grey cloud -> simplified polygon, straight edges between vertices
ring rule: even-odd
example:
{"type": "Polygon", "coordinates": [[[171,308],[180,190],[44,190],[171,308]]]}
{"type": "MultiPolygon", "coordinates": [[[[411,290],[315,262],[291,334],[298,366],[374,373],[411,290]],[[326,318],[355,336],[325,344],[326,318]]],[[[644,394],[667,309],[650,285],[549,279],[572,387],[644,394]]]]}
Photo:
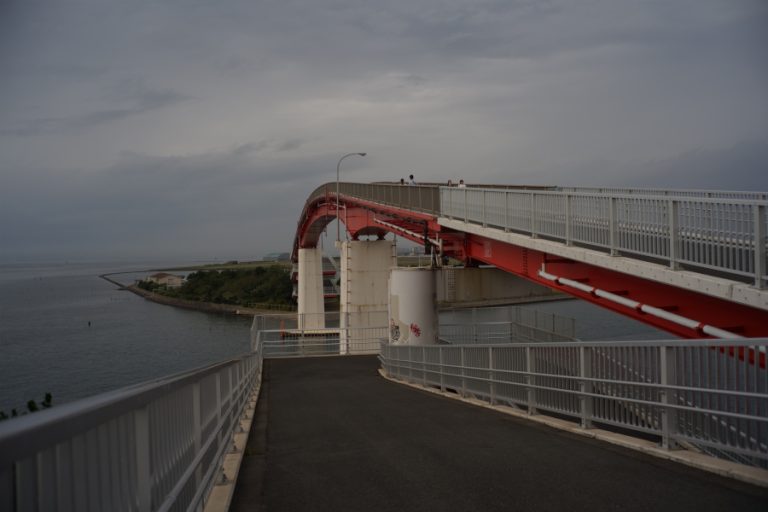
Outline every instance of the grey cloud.
{"type": "Polygon", "coordinates": [[[250,155],[267,151],[280,152],[289,152],[297,149],[304,145],[306,141],[302,139],[295,138],[280,141],[268,140],[247,143],[235,146],[231,151],[232,154],[239,156],[250,155]]]}
{"type": "Polygon", "coordinates": [[[338,157],[348,151],[368,151],[369,157],[346,161],[343,176],[351,180],[398,179],[412,169],[423,182],[458,177],[481,182],[690,187],[766,188],[768,91],[768,5],[762,0],[680,0],[673,2],[622,0],[475,0],[383,0],[375,3],[350,0],[195,1],[177,0],[30,2],[0,2],[0,218],[15,221],[0,223],[0,250],[121,251],[205,251],[210,244],[222,253],[265,244],[276,250],[288,247],[302,203],[315,186],[334,177],[338,157]]]}
{"type": "Polygon", "coordinates": [[[232,149],[232,154],[237,155],[247,155],[253,153],[257,153],[269,147],[270,143],[267,141],[262,141],[260,142],[254,142],[242,144],[237,146],[232,149]]]}
{"type": "Polygon", "coordinates": [[[291,151],[297,149],[303,145],[304,141],[300,139],[291,139],[281,143],[277,146],[277,150],[283,152],[291,151]]]}
{"type": "Polygon", "coordinates": [[[627,167],[623,173],[625,181],[633,185],[646,187],[695,188],[728,190],[735,188],[752,191],[768,191],[768,139],[743,141],[731,146],[717,149],[705,148],[694,149],[669,158],[650,161],[627,167]]]}
{"type": "Polygon", "coordinates": [[[40,177],[34,174],[20,176],[0,194],[0,217],[7,218],[13,214],[17,222],[0,225],[0,236],[6,249],[22,246],[52,247],[66,244],[99,252],[131,242],[132,250],[148,254],[174,252],[177,237],[186,238],[182,243],[200,248],[222,238],[222,230],[229,232],[229,242],[253,248],[253,241],[248,238],[255,225],[271,225],[270,245],[274,249],[288,250],[301,206],[313,187],[296,187],[295,183],[317,183],[318,171],[313,161],[259,163],[233,150],[187,156],[159,157],[137,154],[124,154],[119,164],[98,173],[72,171],[45,177],[47,187],[39,189],[40,177]],[[243,241],[235,242],[233,236],[244,237],[243,241]],[[35,196],[34,205],[25,199],[35,196]]]}
{"type": "Polygon", "coordinates": [[[123,108],[110,108],[67,117],[34,119],[23,123],[16,127],[6,128],[0,128],[0,135],[25,137],[68,130],[83,130],[129,117],[170,106],[189,99],[189,97],[177,91],[169,89],[155,89],[140,85],[132,85],[128,91],[123,84],[115,89],[121,92],[114,99],[130,105],[123,108]]]}
{"type": "Polygon", "coordinates": [[[628,162],[615,159],[597,159],[573,162],[566,167],[515,169],[512,174],[500,172],[492,178],[500,182],[507,182],[511,179],[518,183],[571,186],[660,188],[768,191],[768,139],[743,140],[733,145],[719,148],[698,148],[686,151],[664,158],[628,162]]]}

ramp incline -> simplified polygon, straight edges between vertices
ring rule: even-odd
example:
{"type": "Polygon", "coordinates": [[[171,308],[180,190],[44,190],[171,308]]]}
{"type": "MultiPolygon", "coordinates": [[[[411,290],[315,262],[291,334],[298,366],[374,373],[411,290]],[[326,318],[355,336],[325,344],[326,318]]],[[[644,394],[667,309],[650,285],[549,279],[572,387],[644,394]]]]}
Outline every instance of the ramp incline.
{"type": "Polygon", "coordinates": [[[379,377],[376,356],[265,360],[265,378],[257,412],[231,509],[283,511],[308,510],[428,511],[505,510],[620,510],[625,511],[678,510],[767,510],[768,491],[594,441],[404,387],[379,377]]]}

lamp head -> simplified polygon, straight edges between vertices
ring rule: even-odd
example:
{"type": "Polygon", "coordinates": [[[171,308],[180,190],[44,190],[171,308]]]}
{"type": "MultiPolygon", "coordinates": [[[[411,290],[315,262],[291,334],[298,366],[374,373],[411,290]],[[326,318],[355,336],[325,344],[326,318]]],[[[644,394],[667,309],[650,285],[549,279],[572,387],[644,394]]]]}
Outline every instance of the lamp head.
{"type": "Polygon", "coordinates": [[[358,155],[363,157],[367,155],[367,153],[358,153],[358,155]]]}

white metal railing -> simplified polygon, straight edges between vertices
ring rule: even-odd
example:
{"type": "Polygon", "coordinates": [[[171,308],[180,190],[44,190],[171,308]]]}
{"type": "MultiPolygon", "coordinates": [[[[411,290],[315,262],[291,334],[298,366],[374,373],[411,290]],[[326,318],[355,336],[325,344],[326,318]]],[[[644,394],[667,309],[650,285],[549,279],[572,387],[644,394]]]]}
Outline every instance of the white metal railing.
{"type": "MultiPolygon", "coordinates": [[[[454,310],[448,309],[440,313],[440,336],[447,341],[470,343],[472,339],[483,344],[483,339],[496,340],[504,336],[511,340],[519,340],[524,337],[531,341],[570,341],[576,339],[576,320],[572,318],[534,309],[515,306],[498,306],[481,308],[469,308],[454,310]],[[463,335],[453,335],[452,331],[463,335]],[[512,335],[506,336],[507,331],[512,335]]],[[[489,341],[486,343],[494,343],[497,341],[489,341]]]]}
{"type": "MultiPolygon", "coordinates": [[[[753,282],[757,288],[765,288],[767,279],[766,232],[768,221],[768,192],[610,188],[551,187],[513,187],[490,186],[461,188],[430,185],[414,186],[380,183],[341,183],[342,194],[378,203],[432,214],[510,231],[605,251],[610,254],[646,258],[664,262],[671,268],[690,267],[704,273],[725,274],[733,278],[753,282]]],[[[322,196],[336,195],[326,183],[313,191],[305,206],[322,196]]]]}
{"type": "MultiPolygon", "coordinates": [[[[359,198],[382,204],[386,204],[416,211],[429,212],[439,211],[439,192],[438,187],[431,185],[406,185],[379,183],[359,183],[341,182],[339,190],[341,194],[359,198]]],[[[330,192],[335,198],[335,189],[330,190],[327,184],[317,188],[310,196],[310,200],[330,192]]]]}
{"type": "Polygon", "coordinates": [[[216,479],[224,456],[232,445],[232,437],[248,402],[255,399],[261,379],[261,352],[255,353],[200,369],[107,393],[0,423],[0,511],[47,510],[129,510],[133,511],[200,510],[216,479]]]}
{"type": "Polygon", "coordinates": [[[661,196],[688,197],[694,197],[716,199],[738,199],[763,201],[768,200],[768,192],[736,191],[728,191],[697,189],[670,189],[648,188],[608,187],[555,187],[555,191],[567,192],[630,195],[661,196]]]}
{"type": "MultiPolygon", "coordinates": [[[[380,341],[388,338],[389,315],[387,310],[374,310],[362,312],[345,313],[333,312],[313,314],[295,313],[255,315],[251,329],[251,338],[254,349],[260,344],[264,345],[264,357],[320,355],[340,355],[360,353],[378,353],[380,341]]],[[[445,343],[510,343],[522,340],[534,342],[547,341],[569,341],[575,339],[575,319],[529,308],[506,306],[504,307],[452,309],[440,312],[439,339],[445,343]],[[488,319],[502,317],[498,321],[488,319]]]]}
{"type": "Polygon", "coordinates": [[[541,342],[574,341],[573,336],[552,330],[539,328],[534,326],[506,321],[508,322],[490,322],[467,324],[440,324],[439,329],[439,338],[441,342],[452,344],[500,344],[518,342],[541,342]]]}
{"type": "Polygon", "coordinates": [[[716,198],[705,197],[690,191],[689,195],[665,195],[605,193],[574,191],[563,192],[441,187],[440,215],[476,224],[558,241],[568,245],[578,245],[604,251],[613,255],[620,254],[663,261],[673,270],[685,265],[703,272],[723,273],[741,279],[748,279],[761,289],[766,283],[766,233],[768,202],[760,192],[746,199],[731,199],[730,194],[745,195],[741,193],[715,192],[716,198]]]}
{"type": "Polygon", "coordinates": [[[361,312],[340,313],[339,311],[332,311],[320,313],[283,313],[255,315],[251,329],[251,338],[254,342],[256,333],[261,330],[319,329],[328,328],[374,326],[387,324],[388,313],[386,309],[361,312]]]}
{"type": "Polygon", "coordinates": [[[382,343],[388,340],[389,330],[387,326],[373,327],[294,329],[262,330],[256,331],[256,341],[263,349],[264,359],[276,358],[378,354],[382,343]]]}
{"type": "Polygon", "coordinates": [[[503,403],[525,409],[530,414],[544,412],[573,417],[586,429],[596,424],[656,435],[664,447],[686,446],[720,457],[755,466],[768,467],[768,372],[765,365],[765,350],[768,339],[730,340],[705,340],[533,343],[490,345],[382,346],[380,358],[383,367],[389,376],[425,386],[431,386],[488,401],[493,404],[503,403]]]}

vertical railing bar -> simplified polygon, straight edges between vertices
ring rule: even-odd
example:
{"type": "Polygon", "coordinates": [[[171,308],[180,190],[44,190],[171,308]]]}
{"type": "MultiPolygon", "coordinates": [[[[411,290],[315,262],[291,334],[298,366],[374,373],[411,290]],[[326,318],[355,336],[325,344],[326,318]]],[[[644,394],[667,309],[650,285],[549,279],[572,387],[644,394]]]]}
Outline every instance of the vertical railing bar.
{"type": "Polygon", "coordinates": [[[504,191],[505,205],[505,215],[504,228],[505,232],[509,232],[510,230],[509,206],[509,198],[510,194],[509,191],[504,191]]]}
{"type": "Polygon", "coordinates": [[[151,510],[150,454],[149,421],[149,415],[147,406],[134,411],[135,431],[136,482],[137,484],[137,506],[140,511],[147,512],[151,510]]]}
{"type": "Polygon", "coordinates": [[[464,222],[467,223],[469,222],[468,209],[468,189],[464,187],[463,191],[464,199],[464,222]]]}
{"type": "Polygon", "coordinates": [[[679,229],[678,212],[678,202],[674,199],[670,199],[668,203],[669,227],[669,268],[676,271],[679,267],[678,260],[679,257],[678,252],[678,233],[679,229]]]}
{"type": "Polygon", "coordinates": [[[488,349],[488,358],[489,362],[488,364],[489,370],[488,374],[489,382],[489,396],[490,404],[494,405],[496,400],[495,395],[495,375],[493,370],[494,368],[493,347],[489,346],[488,349]]]}
{"type": "Polygon", "coordinates": [[[461,380],[461,396],[464,397],[467,395],[466,390],[465,367],[465,347],[461,345],[460,350],[460,358],[461,380]]]}
{"type": "Polygon", "coordinates": [[[592,350],[582,346],[578,350],[579,362],[579,374],[582,379],[579,386],[582,393],[580,404],[581,406],[581,427],[586,429],[591,428],[593,415],[593,397],[585,395],[593,393],[592,382],[585,380],[592,378],[591,362],[592,356],[592,350]]]}
{"type": "Polygon", "coordinates": [[[753,206],[754,218],[754,266],[753,264],[755,280],[754,286],[759,289],[765,288],[766,264],[766,205],[762,204],[757,204],[753,206]]]}
{"type": "Polygon", "coordinates": [[[677,424],[676,409],[665,406],[667,405],[674,404],[674,393],[668,386],[676,384],[676,377],[675,373],[676,367],[676,352],[674,347],[664,346],[659,349],[660,359],[661,394],[662,436],[662,447],[666,449],[673,449],[677,446],[675,439],[677,424]]]}
{"type": "Polygon", "coordinates": [[[487,219],[487,191],[488,190],[484,189],[480,192],[482,192],[482,226],[486,228],[488,224],[487,219]]]}
{"type": "Polygon", "coordinates": [[[445,380],[444,357],[444,347],[440,346],[438,348],[439,357],[440,381],[440,387],[441,391],[445,391],[445,380]]]}
{"type": "Polygon", "coordinates": [[[571,195],[566,193],[564,202],[565,214],[565,243],[568,247],[572,245],[572,229],[571,206],[571,195]]]}
{"type": "Polygon", "coordinates": [[[618,235],[617,226],[617,199],[614,197],[610,197],[609,202],[609,248],[611,256],[615,256],[618,254],[617,245],[617,233],[618,235]]]}
{"type": "Polygon", "coordinates": [[[536,413],[536,395],[535,390],[531,387],[534,383],[532,372],[533,372],[532,355],[532,351],[530,346],[525,346],[525,365],[527,392],[528,414],[532,415],[536,413]]]}

